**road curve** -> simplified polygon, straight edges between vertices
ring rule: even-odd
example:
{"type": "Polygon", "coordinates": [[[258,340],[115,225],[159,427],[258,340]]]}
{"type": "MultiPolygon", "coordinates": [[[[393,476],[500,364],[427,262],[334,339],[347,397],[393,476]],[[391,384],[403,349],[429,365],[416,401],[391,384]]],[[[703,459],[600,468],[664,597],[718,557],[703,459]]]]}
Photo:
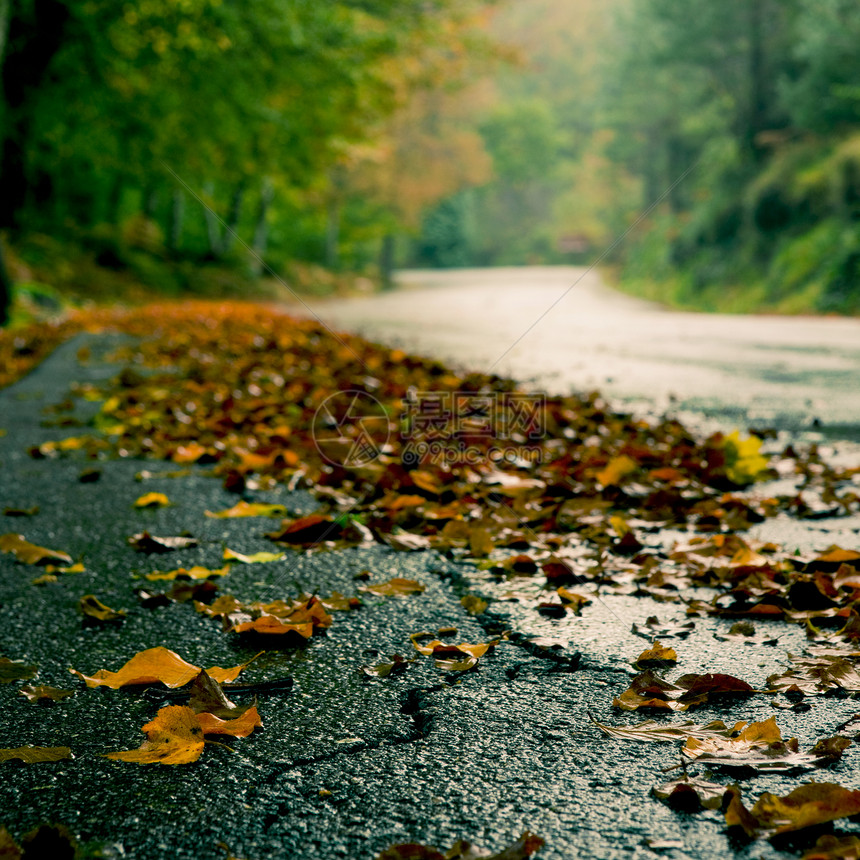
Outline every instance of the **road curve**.
{"type": "Polygon", "coordinates": [[[401,271],[398,291],[317,304],[312,310],[331,325],[465,367],[500,372],[551,392],[598,389],[614,398],[663,410],[671,408],[729,420],[796,430],[816,425],[832,437],[860,439],[860,322],[857,318],[752,316],[679,312],[621,294],[605,285],[597,272],[575,267],[525,267],[517,268],[401,271]]]}

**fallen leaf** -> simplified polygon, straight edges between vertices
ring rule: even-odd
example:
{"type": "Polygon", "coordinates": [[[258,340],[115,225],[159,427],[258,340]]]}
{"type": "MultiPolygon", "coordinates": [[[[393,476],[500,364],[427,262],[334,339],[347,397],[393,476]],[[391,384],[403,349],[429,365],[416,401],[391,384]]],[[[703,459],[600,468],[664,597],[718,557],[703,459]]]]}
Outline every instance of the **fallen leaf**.
{"type": "Polygon", "coordinates": [[[687,813],[697,812],[701,809],[719,809],[722,805],[727,790],[726,786],[700,779],[684,778],[673,781],[652,789],[652,793],[659,799],[677,811],[687,813]]]}
{"type": "Polygon", "coordinates": [[[771,690],[781,692],[796,692],[811,695],[819,695],[831,690],[841,689],[850,692],[860,692],[860,674],[852,663],[847,659],[837,655],[828,654],[817,657],[797,657],[788,655],[795,667],[782,674],[768,677],[767,684],[771,690]]]}
{"type": "Polygon", "coordinates": [[[833,835],[822,835],[817,841],[815,847],[807,850],[802,856],[801,860],[860,860],[860,837],[852,835],[837,837],[833,835]]]}
{"type": "Polygon", "coordinates": [[[107,759],[144,764],[157,763],[174,765],[192,763],[201,756],[204,746],[204,733],[197,716],[188,706],[167,706],[159,710],[154,720],[144,725],[142,731],[148,736],[138,750],[112,752],[105,755],[107,759]]]}
{"type": "Polygon", "coordinates": [[[3,512],[5,516],[14,517],[29,517],[34,516],[39,513],[39,506],[36,505],[29,508],[6,507],[3,512]]]}
{"type": "Polygon", "coordinates": [[[733,728],[727,727],[725,723],[718,719],[706,724],[698,724],[692,721],[685,721],[681,723],[659,723],[653,720],[647,720],[633,726],[610,726],[597,722],[592,717],[592,722],[606,734],[611,737],[626,740],[654,742],[670,742],[690,738],[727,738],[745,723],[739,723],[733,728]]]}
{"type": "Polygon", "coordinates": [[[253,632],[263,635],[282,635],[294,633],[305,639],[310,639],[313,634],[313,625],[311,621],[301,622],[294,622],[282,619],[276,616],[264,614],[255,619],[239,623],[232,627],[231,630],[238,633],[246,633],[253,632]]]}
{"type": "Polygon", "coordinates": [[[147,531],[128,537],[127,542],[137,550],[148,554],[172,552],[179,549],[192,548],[198,546],[198,541],[190,536],[153,536],[147,531]]]}
{"type": "Polygon", "coordinates": [[[34,665],[27,665],[22,661],[14,661],[0,656],[0,683],[8,683],[20,680],[28,680],[32,678],[37,674],[38,668],[34,665]]]}
{"type": "Polygon", "coordinates": [[[189,689],[189,699],[188,706],[197,714],[206,712],[225,720],[235,719],[245,713],[249,706],[238,706],[229,700],[218,682],[211,678],[205,670],[201,670],[195,678],[189,689]]]}
{"type": "Polygon", "coordinates": [[[685,638],[691,634],[695,628],[695,622],[677,623],[662,623],[655,615],[647,618],[645,624],[641,626],[635,623],[631,626],[631,632],[650,641],[654,639],[672,637],[685,638]]]}
{"type": "Polygon", "coordinates": [[[279,561],[285,557],[285,553],[281,552],[277,553],[260,551],[250,555],[246,555],[225,547],[222,557],[225,561],[235,561],[246,564],[259,563],[265,563],[279,561]]]}
{"type": "Polygon", "coordinates": [[[80,612],[87,618],[98,622],[107,623],[115,623],[124,620],[126,616],[125,610],[114,610],[109,607],[96,598],[94,594],[81,596],[78,606],[80,612]]]}
{"type": "Polygon", "coordinates": [[[6,552],[14,554],[21,563],[42,565],[57,561],[71,564],[73,560],[70,555],[64,552],[52,550],[30,543],[20,534],[8,533],[0,536],[0,552],[6,552]]]}
{"type": "Polygon", "coordinates": [[[818,749],[805,753],[799,752],[797,739],[783,740],[774,717],[763,721],[737,725],[732,737],[716,738],[688,738],[681,752],[683,756],[699,764],[714,767],[742,769],[750,768],[762,772],[775,772],[809,768],[833,761],[840,756],[845,747],[831,738],[829,744],[822,742],[818,749]]]}
{"type": "Polygon", "coordinates": [[[468,594],[462,597],[460,602],[463,607],[469,614],[474,616],[482,614],[487,608],[489,604],[484,600],[476,595],[468,594]]]}
{"type": "Polygon", "coordinates": [[[241,715],[225,720],[209,712],[204,711],[196,714],[199,724],[205,735],[215,734],[228,735],[234,737],[247,737],[258,727],[263,726],[256,706],[250,705],[241,715]]]}
{"type": "Polygon", "coordinates": [[[164,580],[169,581],[177,579],[201,580],[228,575],[230,572],[229,564],[219,569],[212,569],[201,566],[194,566],[190,569],[180,568],[170,571],[155,571],[145,575],[146,579],[152,581],[160,581],[164,580]]]}
{"type": "Polygon", "coordinates": [[[155,492],[149,492],[139,497],[134,503],[134,508],[160,507],[169,506],[170,502],[166,494],[155,492]]]}
{"type": "Polygon", "coordinates": [[[585,596],[570,591],[561,585],[555,590],[561,600],[563,607],[572,611],[578,615],[581,611],[583,607],[592,603],[591,599],[585,596]]]}
{"type": "Polygon", "coordinates": [[[498,853],[492,854],[464,840],[460,840],[443,855],[438,849],[416,843],[402,843],[387,848],[377,856],[377,860],[528,860],[545,844],[543,839],[527,830],[519,839],[498,853]]]}
{"type": "Polygon", "coordinates": [[[860,814],[860,791],[846,789],[837,784],[808,782],[782,797],[766,792],[762,794],[751,810],[746,810],[742,803],[739,790],[734,787],[732,800],[726,814],[726,822],[729,827],[740,826],[749,836],[782,834],[860,814]]]}
{"type": "MultiPolygon", "coordinates": [[[[133,657],[117,672],[101,669],[92,676],[87,676],[73,668],[68,671],[85,681],[88,687],[106,686],[115,689],[130,685],[162,683],[169,688],[181,687],[198,675],[201,669],[187,662],[174,652],[162,646],[158,646],[139,652],[133,657]]],[[[229,668],[214,667],[206,670],[209,676],[220,683],[233,681],[248,663],[229,668]]]]}
{"type": "Polygon", "coordinates": [[[46,573],[32,580],[31,585],[41,586],[58,582],[58,578],[55,574],[46,573]]]}
{"type": "Polygon", "coordinates": [[[366,676],[377,678],[382,678],[403,673],[413,661],[409,661],[398,654],[392,656],[392,662],[378,664],[371,666],[361,666],[360,669],[366,676]]]}
{"type": "Polygon", "coordinates": [[[343,528],[340,524],[329,517],[314,514],[291,521],[283,520],[280,530],[265,535],[273,541],[298,545],[312,545],[331,540],[336,540],[340,535],[343,528]]]}
{"type": "Polygon", "coordinates": [[[378,596],[405,596],[424,592],[426,588],[424,585],[414,580],[396,577],[386,582],[373,584],[361,587],[358,589],[378,596]]]}
{"type": "Polygon", "coordinates": [[[16,759],[29,763],[54,762],[72,758],[71,751],[69,747],[46,747],[24,746],[11,749],[0,749],[0,761],[5,761],[16,759]]]}
{"type": "Polygon", "coordinates": [[[38,686],[26,685],[19,690],[20,694],[26,697],[28,701],[41,703],[61,700],[74,695],[74,691],[62,689],[41,685],[38,686]]]}
{"type": "Polygon", "coordinates": [[[677,653],[673,648],[664,646],[656,639],[650,648],[643,651],[633,663],[634,667],[642,669],[651,668],[659,668],[675,664],[677,661],[677,653]]]}
{"type": "Polygon", "coordinates": [[[267,517],[282,517],[286,515],[287,511],[285,506],[280,504],[250,503],[243,501],[239,501],[233,507],[217,512],[205,511],[205,516],[212,518],[233,518],[256,517],[264,516],[267,517]]]}

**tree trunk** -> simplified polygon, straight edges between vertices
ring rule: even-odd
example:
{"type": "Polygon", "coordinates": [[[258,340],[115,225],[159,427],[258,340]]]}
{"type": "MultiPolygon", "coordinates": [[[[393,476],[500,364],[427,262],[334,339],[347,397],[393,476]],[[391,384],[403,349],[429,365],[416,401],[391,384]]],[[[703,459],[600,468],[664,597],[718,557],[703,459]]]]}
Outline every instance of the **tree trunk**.
{"type": "Polygon", "coordinates": [[[185,196],[183,191],[177,188],[173,191],[169,227],[167,232],[168,238],[168,248],[171,253],[176,254],[179,252],[182,237],[185,206],[185,196]]]}
{"type": "Polygon", "coordinates": [[[64,0],[32,0],[32,18],[28,19],[13,15],[11,0],[0,0],[0,43],[4,52],[0,57],[0,76],[2,83],[4,127],[0,133],[2,140],[0,159],[0,228],[18,226],[21,211],[27,201],[27,187],[26,154],[29,148],[32,117],[29,107],[31,94],[41,83],[53,58],[62,45],[69,11],[64,0]]]}
{"type": "Polygon", "coordinates": [[[2,240],[0,242],[0,327],[5,326],[9,321],[9,311],[12,300],[13,284],[5,264],[4,252],[2,240]]]}
{"type": "Polygon", "coordinates": [[[10,17],[11,15],[11,0],[0,0],[0,67],[2,67],[3,58],[5,53],[5,49],[8,37],[10,17]]]}
{"type": "Polygon", "coordinates": [[[233,247],[237,237],[244,198],[246,183],[244,179],[238,182],[232,197],[230,209],[221,244],[221,253],[226,255],[233,247]]]}
{"type": "Polygon", "coordinates": [[[154,220],[159,200],[159,193],[157,187],[153,185],[147,185],[144,190],[143,201],[143,215],[149,220],[154,220]]]}
{"type": "Polygon", "coordinates": [[[764,153],[758,142],[758,134],[764,130],[766,124],[767,104],[766,61],[764,46],[763,7],[762,0],[748,0],[748,28],[749,36],[748,71],[749,76],[748,87],[748,112],[744,137],[746,146],[754,161],[760,161],[764,153]]]}
{"type": "Polygon", "coordinates": [[[274,196],[274,186],[269,178],[264,178],[261,187],[259,208],[254,233],[252,248],[253,252],[252,269],[256,275],[260,275],[265,267],[264,258],[267,250],[268,234],[268,225],[267,218],[269,209],[274,196]]]}
{"type": "Polygon", "coordinates": [[[326,215],[327,219],[326,224],[325,249],[325,266],[332,271],[337,271],[339,266],[339,246],[340,224],[340,201],[333,196],[328,203],[326,215]]]}
{"type": "Polygon", "coordinates": [[[211,203],[214,199],[214,183],[208,182],[203,185],[203,205],[206,224],[210,255],[214,258],[218,258],[221,253],[221,239],[218,220],[211,203]]]}
{"type": "Polygon", "coordinates": [[[393,234],[388,233],[383,237],[380,251],[379,264],[379,269],[382,288],[387,290],[393,288],[393,279],[395,248],[395,238],[393,234]]]}

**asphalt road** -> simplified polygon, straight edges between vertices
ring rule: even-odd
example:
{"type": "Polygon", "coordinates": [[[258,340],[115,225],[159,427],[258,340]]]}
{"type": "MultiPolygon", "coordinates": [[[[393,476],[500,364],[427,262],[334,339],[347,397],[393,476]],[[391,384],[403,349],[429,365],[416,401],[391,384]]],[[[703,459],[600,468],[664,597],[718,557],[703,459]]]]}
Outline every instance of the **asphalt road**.
{"type": "MultiPolygon", "coordinates": [[[[64,399],[72,382],[105,380],[120,369],[98,360],[105,341],[92,341],[94,359],[81,366],[75,358],[80,339],[65,346],[25,380],[0,395],[0,532],[19,532],[37,544],[67,552],[87,569],[41,586],[32,582],[42,571],[0,553],[0,654],[39,667],[34,682],[72,689],[75,695],[47,707],[26,702],[17,683],[0,684],[0,747],[69,745],[75,759],[43,764],[0,762],[0,821],[17,838],[40,823],[65,823],[89,849],[108,857],[161,858],[273,858],[369,860],[391,843],[418,840],[444,848],[463,837],[497,852],[528,827],[547,840],[540,860],[651,858],[722,860],[730,856],[773,859],[793,857],[762,841],[747,849],[730,844],[719,812],[679,815],[648,795],[678,762],[676,744],[632,744],[604,737],[587,716],[615,725],[639,722],[610,705],[632,676],[630,663],[646,644],[629,629],[655,613],[666,621],[685,621],[683,606],[627,597],[601,597],[579,616],[553,621],[516,602],[495,604],[494,612],[474,618],[458,602],[466,591],[495,597],[517,583],[495,583],[432,552],[399,553],[383,547],[306,555],[291,551],[283,562],[236,567],[220,589],[246,600],[292,596],[299,590],[355,594],[355,574],[367,569],[377,581],[396,575],[418,579],[427,587],[423,595],[367,601],[362,610],[338,615],[330,631],[303,649],[274,649],[250,665],[242,678],[249,683],[293,677],[294,689],[260,697],[263,731],[224,746],[208,745],[198,763],[178,766],[142,765],[106,760],[102,754],[139,746],[141,730],[161,704],[137,690],[89,690],[67,670],[116,669],[140,649],[164,644],[197,665],[234,665],[250,658],[257,647],[229,636],[186,604],[147,609],[134,596],[144,574],[156,568],[220,565],[223,546],[246,552],[273,548],[260,534],[270,528],[269,520],[210,520],[203,512],[230,506],[236,499],[205,473],[138,482],[135,473],[158,465],[128,460],[103,461],[98,483],[80,483],[79,473],[90,464],[74,453],[59,459],[32,459],[28,447],[82,432],[80,428],[45,427],[45,408],[64,399]],[[425,658],[399,676],[376,681],[362,676],[359,666],[399,653],[411,656],[410,633],[457,626],[457,641],[482,642],[506,627],[514,634],[454,685],[425,658]],[[162,557],[140,556],[125,541],[143,528],[160,535],[191,531],[201,545],[162,557]],[[90,593],[129,614],[120,626],[86,627],[76,609],[79,597],[90,593]],[[132,501],[149,490],[167,493],[172,507],[135,511],[132,501]],[[567,643],[549,653],[529,646],[525,639],[540,632],[567,643]],[[2,510],[37,505],[40,512],[30,517],[3,517],[2,510]]],[[[723,644],[714,638],[731,620],[701,618],[691,639],[679,644],[678,672],[732,672],[760,688],[768,674],[785,668],[786,652],[803,647],[803,630],[781,626],[779,647],[723,644]]],[[[815,699],[809,712],[778,711],[781,729],[807,747],[858,710],[852,700],[815,699]]],[[[705,706],[694,714],[697,721],[763,719],[774,713],[768,697],[760,696],[740,707],[705,706]]],[[[825,777],[860,789],[860,747],[852,747],[825,777]]],[[[799,782],[773,773],[743,784],[747,801],[765,789],[784,794],[799,782]]],[[[826,546],[844,523],[820,521],[797,537],[797,545],[826,546]]],[[[315,506],[305,493],[261,493],[256,500],[282,502],[297,515],[315,506]]]]}
{"type": "Polygon", "coordinates": [[[316,305],[312,309],[332,325],[467,367],[493,370],[555,393],[598,389],[613,398],[664,411],[668,408],[711,416],[729,422],[742,422],[796,430],[816,425],[830,437],[860,440],[860,319],[723,315],[674,312],[606,288],[597,272],[574,267],[511,268],[400,272],[398,291],[316,305]]]}

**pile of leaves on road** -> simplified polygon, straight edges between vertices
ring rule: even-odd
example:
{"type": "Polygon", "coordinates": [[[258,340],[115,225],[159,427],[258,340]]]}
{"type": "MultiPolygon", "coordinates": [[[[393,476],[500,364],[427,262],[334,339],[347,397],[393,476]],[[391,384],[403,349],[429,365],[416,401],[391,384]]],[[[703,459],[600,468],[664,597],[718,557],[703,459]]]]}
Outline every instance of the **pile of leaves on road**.
{"type": "MultiPolygon", "coordinates": [[[[796,657],[790,671],[768,679],[768,692],[813,695],[859,692],[860,552],[836,546],[805,556],[743,538],[743,532],[766,518],[840,516],[860,512],[860,469],[829,466],[814,447],[801,451],[788,447],[767,458],[756,435],[716,433],[701,440],[673,418],[647,420],[614,410],[597,394],[542,398],[518,390],[512,381],[487,374],[457,375],[441,363],[389,349],[256,304],[158,305],[100,321],[139,338],[113,356],[123,367],[108,387],[77,386],[76,395],[103,403],[91,426],[79,435],[31,448],[33,457],[141,457],[169,461],[178,476],[190,469],[210,469],[237,498],[236,504],[209,517],[269,517],[280,522],[267,534],[276,552],[247,556],[225,549],[225,568],[154,571],[146,578],[176,580],[169,592],[140,592],[144,605],[176,599],[221,622],[228,634],[307,639],[333,624],[332,612],[356,609],[361,597],[305,595],[294,601],[244,602],[225,593],[216,599],[213,578],[229,574],[229,565],[266,562],[288,552],[379,544],[404,553],[432,548],[476,566],[501,582],[524,577],[543,586],[536,611],[551,617],[582,613],[599,594],[648,595],[662,601],[684,602],[691,617],[704,614],[737,620],[727,635],[746,642],[778,641],[756,630],[753,621],[776,621],[805,624],[809,637],[831,649],[809,658],[796,657]],[[314,514],[293,519],[264,496],[278,485],[309,490],[319,502],[314,514]],[[756,483],[775,477],[791,479],[791,491],[773,494],[756,491],[756,483]],[[687,533],[685,539],[668,550],[658,538],[666,527],[687,533]],[[711,599],[688,598],[691,589],[710,589],[711,599]]],[[[679,739],[686,762],[767,771],[800,771],[837,762],[849,739],[829,738],[805,752],[769,721],[726,725],[680,723],[675,734],[645,725],[600,728],[612,737],[645,740],[679,739]]],[[[806,783],[783,799],[765,794],[748,811],[737,788],[686,777],[658,790],[656,796],[706,808],[725,805],[727,825],[753,839],[860,812],[855,793],[831,783],[806,783]]],[[[665,677],[678,655],[659,639],[688,636],[694,622],[666,626],[655,618],[634,630],[652,643],[634,663],[641,672],[614,701],[622,711],[685,712],[713,699],[737,701],[765,693],[741,679],[717,674],[665,677]]],[[[147,737],[139,751],[110,753],[113,759],[138,762],[187,763],[199,756],[215,719],[237,726],[227,697],[217,711],[198,711],[190,704],[166,707],[142,728],[147,737]]],[[[444,672],[472,672],[497,643],[444,643],[436,634],[415,633],[411,644],[444,672]]],[[[23,534],[0,535],[0,548],[31,564],[72,563],[66,553],[32,545],[23,534]]],[[[169,553],[193,536],[154,536],[144,531],[128,541],[145,554],[169,553]]],[[[364,586],[366,593],[396,597],[421,592],[421,583],[396,579],[364,586]]],[[[399,654],[360,671],[377,681],[407,670],[411,662],[399,654]]],[[[137,657],[120,670],[81,677],[92,687],[128,673],[137,657]]],[[[462,856],[408,845],[387,856],[462,856]]],[[[182,685],[205,675],[214,685],[226,680],[185,663],[182,685]]],[[[465,595],[463,605],[473,615],[487,610],[485,596],[465,595]]],[[[164,494],[143,494],[137,506],[171,504],[164,494]]],[[[168,682],[147,672],[129,683],[168,682]]],[[[241,723],[242,733],[258,724],[254,715],[241,723]]]]}

